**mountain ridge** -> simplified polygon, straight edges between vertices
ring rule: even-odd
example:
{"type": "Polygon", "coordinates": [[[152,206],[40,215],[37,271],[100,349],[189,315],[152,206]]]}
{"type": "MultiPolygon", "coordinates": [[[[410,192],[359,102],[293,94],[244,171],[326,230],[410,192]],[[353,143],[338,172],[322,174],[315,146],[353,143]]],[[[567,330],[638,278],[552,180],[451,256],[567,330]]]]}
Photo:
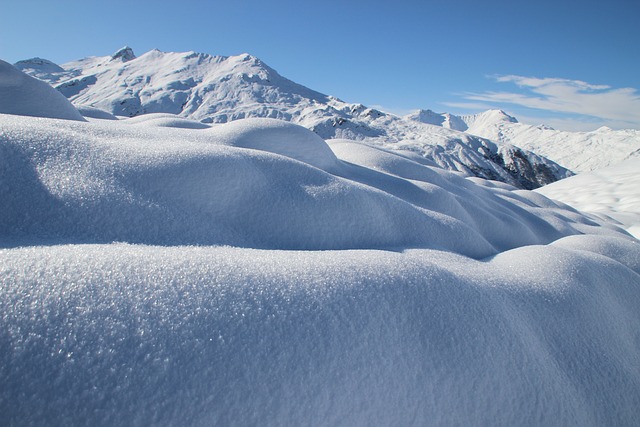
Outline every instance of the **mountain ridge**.
{"type": "Polygon", "coordinates": [[[532,125],[521,123],[514,117],[501,110],[495,109],[472,115],[455,116],[449,113],[436,113],[430,110],[418,110],[405,116],[406,119],[461,131],[500,143],[510,144],[537,153],[575,172],[587,172],[617,164],[628,159],[640,157],[640,132],[632,129],[614,130],[605,126],[589,132],[574,132],[557,130],[547,125],[532,125]]]}

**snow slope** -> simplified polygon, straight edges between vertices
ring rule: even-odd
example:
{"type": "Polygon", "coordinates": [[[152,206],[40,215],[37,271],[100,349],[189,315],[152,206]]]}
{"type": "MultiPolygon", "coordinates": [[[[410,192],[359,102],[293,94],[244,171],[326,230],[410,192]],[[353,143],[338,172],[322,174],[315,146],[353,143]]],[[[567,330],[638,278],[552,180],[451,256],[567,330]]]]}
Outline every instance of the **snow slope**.
{"type": "MultiPolygon", "coordinates": [[[[406,119],[439,126],[450,129],[461,131],[468,131],[472,134],[476,134],[477,130],[493,128],[505,123],[518,123],[517,119],[507,114],[501,110],[488,110],[478,114],[457,116],[449,113],[437,113],[430,110],[419,110],[405,116],[406,119]]],[[[489,138],[495,140],[499,140],[496,138],[489,138]]]]}
{"type": "Polygon", "coordinates": [[[640,131],[627,129],[615,131],[606,127],[590,132],[575,132],[559,131],[544,125],[534,126],[520,123],[513,117],[500,110],[489,110],[480,114],[465,116],[456,116],[445,113],[440,114],[427,110],[421,110],[406,116],[407,119],[458,130],[488,139],[497,143],[513,145],[550,159],[576,173],[592,171],[622,162],[627,159],[640,157],[640,131]]]}
{"type": "MultiPolygon", "coordinates": [[[[350,104],[299,85],[283,77],[260,60],[248,54],[226,57],[190,52],[183,53],[150,51],[137,58],[130,48],[124,48],[111,56],[87,58],[65,64],[57,69],[40,59],[20,61],[16,66],[28,73],[52,84],[76,105],[85,109],[89,106],[120,116],[136,116],[155,113],[169,113],[205,123],[223,123],[249,117],[274,118],[293,122],[314,131],[324,139],[337,138],[354,139],[389,148],[399,143],[446,168],[474,176],[499,180],[523,188],[534,188],[571,175],[567,170],[542,157],[510,145],[491,142],[453,130],[436,127],[429,123],[405,119],[357,104],[350,104]]],[[[88,111],[89,117],[95,117],[94,112],[88,111]]]]}
{"type": "Polygon", "coordinates": [[[327,141],[294,124],[260,118],[198,128],[202,123],[164,114],[117,120],[70,121],[0,114],[0,371],[0,425],[265,425],[635,425],[640,411],[640,243],[616,228],[536,193],[443,170],[412,151],[397,149],[393,151],[351,140],[327,141]]]}
{"type": "Polygon", "coordinates": [[[595,225],[579,215],[557,210],[554,204],[544,200],[542,208],[502,187],[478,187],[462,176],[416,162],[409,151],[391,152],[352,141],[333,141],[331,147],[313,132],[294,124],[271,119],[248,119],[202,129],[190,129],[199,123],[165,115],[145,115],[126,120],[68,124],[64,122],[40,120],[36,125],[31,118],[2,116],[4,186],[3,193],[2,232],[19,241],[45,237],[86,242],[125,241],[150,244],[223,244],[255,248],[318,249],[429,247],[450,250],[479,259],[516,246],[545,243],[595,225]],[[349,162],[340,162],[332,147],[349,162]]]}
{"type": "Polygon", "coordinates": [[[609,167],[601,169],[588,173],[584,173],[539,189],[539,193],[568,204],[582,211],[592,213],[609,218],[612,222],[617,222],[635,237],[640,238],[640,158],[633,158],[609,167]]]}
{"type": "Polygon", "coordinates": [[[66,98],[48,84],[22,73],[13,66],[0,59],[0,114],[10,114],[84,121],[82,116],[66,98]]]}
{"type": "Polygon", "coordinates": [[[514,145],[546,157],[575,172],[585,172],[592,171],[620,163],[628,158],[640,158],[640,131],[628,129],[615,131],[609,128],[603,127],[591,132],[568,132],[555,130],[546,126],[535,126],[518,123],[503,123],[481,127],[470,127],[467,132],[497,141],[514,145]]]}

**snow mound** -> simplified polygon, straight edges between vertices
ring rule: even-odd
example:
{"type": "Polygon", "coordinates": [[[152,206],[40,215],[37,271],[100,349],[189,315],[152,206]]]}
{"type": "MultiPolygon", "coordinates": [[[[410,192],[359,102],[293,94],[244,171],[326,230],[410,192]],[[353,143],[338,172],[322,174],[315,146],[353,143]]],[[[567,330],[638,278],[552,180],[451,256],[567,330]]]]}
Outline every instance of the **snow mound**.
{"type": "Polygon", "coordinates": [[[385,149],[345,140],[324,141],[303,127],[271,120],[245,120],[198,130],[157,125],[173,115],[81,122],[0,114],[0,425],[187,425],[529,425],[633,425],[639,419],[640,387],[640,242],[541,194],[440,169],[414,151],[385,149]]]}
{"type": "Polygon", "coordinates": [[[222,126],[215,127],[210,131],[217,139],[230,146],[254,149],[275,153],[298,160],[328,171],[337,168],[337,158],[324,140],[314,133],[298,125],[279,120],[254,118],[236,121],[222,126]]]}
{"type": "Polygon", "coordinates": [[[147,126],[164,127],[191,129],[204,129],[209,128],[212,126],[199,122],[179,117],[173,114],[165,113],[151,113],[128,119],[122,123],[147,126]]]}
{"type": "Polygon", "coordinates": [[[640,290],[640,273],[597,252],[601,246],[627,251],[630,259],[640,259],[640,244],[617,238],[575,236],[548,246],[529,246],[506,252],[485,263],[438,251],[413,250],[402,253],[375,251],[294,252],[202,247],[155,247],[119,244],[50,246],[0,250],[2,345],[0,349],[0,420],[2,424],[43,425],[307,425],[524,425],[534,420],[541,425],[633,425],[638,417],[640,365],[638,358],[640,290]]]}
{"type": "Polygon", "coordinates": [[[539,193],[551,198],[556,199],[582,211],[591,213],[602,217],[610,218],[636,237],[640,239],[640,158],[632,158],[612,166],[587,173],[583,173],[538,189],[539,193]]]}
{"type": "Polygon", "coordinates": [[[80,114],[86,118],[90,118],[106,120],[119,120],[116,116],[104,110],[100,109],[96,107],[84,105],[75,105],[76,109],[78,110],[80,114]]]}
{"type": "Polygon", "coordinates": [[[55,118],[70,120],[85,121],[82,116],[64,96],[48,84],[32,77],[22,72],[7,62],[0,60],[0,113],[5,114],[55,118]]]}
{"type": "Polygon", "coordinates": [[[0,236],[24,242],[54,240],[101,243],[115,241],[168,245],[200,244],[282,249],[349,249],[426,247],[447,250],[479,259],[521,245],[542,244],[592,228],[596,223],[545,200],[543,207],[527,193],[517,194],[498,188],[481,187],[460,176],[425,165],[393,153],[356,143],[333,145],[344,160],[339,160],[327,143],[303,127],[270,119],[250,119],[198,130],[153,126],[154,121],[172,118],[163,116],[74,124],[51,120],[35,124],[28,118],[2,116],[2,171],[8,178],[0,189],[2,204],[0,236]]]}

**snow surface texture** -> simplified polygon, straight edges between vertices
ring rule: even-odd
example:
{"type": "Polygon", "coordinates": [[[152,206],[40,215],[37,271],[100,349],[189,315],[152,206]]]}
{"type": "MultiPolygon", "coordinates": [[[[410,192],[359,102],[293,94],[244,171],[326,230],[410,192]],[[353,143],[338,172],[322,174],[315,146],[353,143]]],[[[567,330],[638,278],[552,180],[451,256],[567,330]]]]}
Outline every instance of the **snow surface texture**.
{"type": "Polygon", "coordinates": [[[409,119],[463,131],[489,139],[498,143],[513,145],[545,157],[575,172],[591,171],[619,163],[629,158],[638,158],[640,154],[640,131],[627,129],[615,131],[606,127],[590,132],[573,132],[559,131],[544,125],[534,126],[520,123],[514,118],[499,110],[490,110],[480,114],[467,116],[453,116],[445,113],[441,114],[422,110],[407,116],[409,119]]]}
{"type": "Polygon", "coordinates": [[[295,124],[256,119],[197,129],[190,128],[194,122],[165,115],[120,120],[81,122],[0,115],[0,258],[0,425],[346,425],[636,425],[640,415],[640,242],[537,193],[442,170],[412,151],[389,151],[348,140],[325,141],[295,124]]]}
{"type": "Polygon", "coordinates": [[[117,120],[118,118],[114,115],[108,112],[95,107],[82,105],[77,105],[76,108],[80,114],[86,118],[91,118],[107,120],[117,120]]]}
{"type": "Polygon", "coordinates": [[[155,247],[118,244],[21,248],[0,251],[2,325],[0,414],[2,425],[277,425],[582,425],[636,425],[640,409],[640,337],[639,244],[615,238],[574,235],[548,246],[523,247],[483,263],[441,251],[413,250],[402,253],[375,251],[294,252],[202,247],[155,247]],[[627,265],[607,257],[621,254],[627,256],[627,265]]]}
{"type": "Polygon", "coordinates": [[[35,125],[32,119],[6,115],[2,117],[3,208],[0,232],[19,240],[41,237],[87,242],[123,241],[152,244],[222,244],[258,248],[299,249],[393,248],[426,247],[449,250],[479,259],[521,245],[542,244],[595,227],[595,223],[575,212],[570,212],[532,193],[518,193],[502,187],[481,187],[459,175],[413,161],[411,151],[394,153],[351,141],[333,141],[332,146],[347,162],[339,161],[331,147],[315,134],[298,125],[271,119],[249,119],[203,129],[188,129],[194,122],[164,115],[142,116],[117,122],[74,123],[42,119],[35,125]]]}
{"type": "MultiPolygon", "coordinates": [[[[496,143],[457,131],[455,126],[436,127],[430,122],[401,118],[358,104],[351,104],[317,92],[288,80],[257,58],[247,54],[227,57],[190,52],[182,53],[150,51],[137,58],[129,47],[125,47],[111,56],[87,58],[58,66],[39,58],[17,62],[18,68],[53,85],[78,106],[92,106],[119,116],[137,116],[156,113],[168,113],[205,123],[223,123],[249,117],[274,118],[293,122],[312,130],[324,139],[341,138],[360,140],[390,149],[398,145],[423,155],[442,167],[472,176],[499,180],[523,188],[531,189],[571,175],[569,171],[542,157],[508,144],[496,143]]],[[[90,110],[88,117],[97,117],[90,110]]],[[[461,120],[452,118],[465,125],[461,120]]]]}
{"type": "Polygon", "coordinates": [[[35,78],[29,76],[20,71],[10,64],[0,60],[0,113],[41,117],[46,117],[73,120],[84,121],[83,117],[66,98],[48,84],[35,78]]]}
{"type": "Polygon", "coordinates": [[[640,158],[626,160],[616,165],[589,173],[584,173],[539,189],[540,193],[568,204],[582,211],[596,214],[618,223],[634,236],[640,239],[640,158]]]}

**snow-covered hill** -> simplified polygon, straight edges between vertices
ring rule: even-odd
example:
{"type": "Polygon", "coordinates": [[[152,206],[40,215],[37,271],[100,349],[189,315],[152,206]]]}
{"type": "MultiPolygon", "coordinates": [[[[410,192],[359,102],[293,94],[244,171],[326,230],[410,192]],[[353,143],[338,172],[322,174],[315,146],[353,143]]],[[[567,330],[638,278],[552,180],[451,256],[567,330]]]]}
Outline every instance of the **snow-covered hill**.
{"type": "Polygon", "coordinates": [[[111,56],[87,58],[58,66],[40,58],[17,62],[16,67],[53,85],[84,112],[88,107],[101,109],[116,115],[129,117],[152,113],[170,113],[205,123],[223,123],[247,117],[277,118],[302,125],[325,139],[342,138],[361,140],[388,149],[398,146],[411,150],[445,168],[484,178],[495,179],[523,188],[534,188],[571,175],[568,171],[540,156],[508,144],[496,143],[474,136],[413,120],[408,120],[357,104],[346,103],[334,97],[324,95],[288,80],[257,58],[247,54],[225,57],[192,52],[182,53],[167,53],[154,50],[137,57],[130,48],[124,48],[111,56]]]}
{"type": "MultiPolygon", "coordinates": [[[[0,425],[129,426],[280,425],[635,425],[640,411],[640,243],[615,226],[533,192],[444,170],[398,144],[391,150],[353,140],[322,138],[300,125],[271,119],[246,119],[213,126],[168,114],[147,114],[124,120],[68,120],[34,116],[50,87],[40,84],[0,102],[29,107],[0,117],[0,425]]],[[[124,51],[119,60],[133,59],[124,51]]]]}
{"type": "Polygon", "coordinates": [[[574,172],[586,172],[617,164],[627,159],[640,157],[640,130],[614,130],[604,127],[592,132],[575,132],[559,131],[544,125],[534,126],[520,123],[513,117],[500,110],[489,110],[480,114],[465,116],[457,116],[446,113],[435,113],[429,110],[420,110],[405,117],[408,119],[463,131],[469,134],[480,136],[499,143],[509,144],[528,150],[552,160],[574,172]]]}

